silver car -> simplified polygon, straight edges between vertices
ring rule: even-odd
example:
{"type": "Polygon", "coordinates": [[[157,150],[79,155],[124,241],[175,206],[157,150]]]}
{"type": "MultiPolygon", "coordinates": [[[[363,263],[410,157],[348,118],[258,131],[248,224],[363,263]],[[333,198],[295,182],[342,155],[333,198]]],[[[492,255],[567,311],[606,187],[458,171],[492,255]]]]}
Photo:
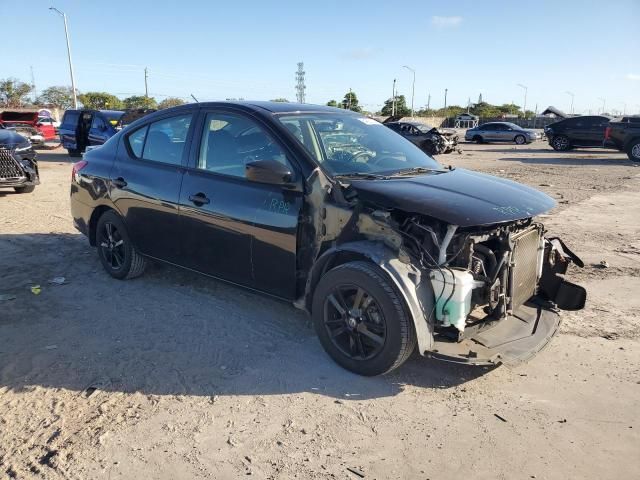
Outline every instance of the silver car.
{"type": "Polygon", "coordinates": [[[534,130],[529,129],[525,129],[513,123],[507,122],[490,122],[467,130],[465,134],[465,140],[479,143],[488,142],[512,142],[519,144],[531,143],[542,138],[542,134],[534,130]]]}

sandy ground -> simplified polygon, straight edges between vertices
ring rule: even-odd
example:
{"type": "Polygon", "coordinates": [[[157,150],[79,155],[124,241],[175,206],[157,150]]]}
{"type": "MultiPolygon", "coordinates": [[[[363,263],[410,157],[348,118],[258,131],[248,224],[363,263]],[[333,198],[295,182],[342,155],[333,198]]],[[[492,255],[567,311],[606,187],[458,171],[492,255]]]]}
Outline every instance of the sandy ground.
{"type": "Polygon", "coordinates": [[[362,379],[339,368],[323,353],[306,316],[291,306],[168,266],[153,266],[140,280],[121,282],[106,276],[86,239],[73,230],[68,206],[70,159],[61,151],[40,154],[42,183],[32,195],[0,194],[0,294],[17,298],[0,302],[0,478],[152,478],[157,479],[226,478],[313,479],[325,478],[508,479],[613,479],[640,478],[640,308],[640,169],[616,152],[576,151],[560,155],[539,142],[531,146],[464,145],[464,152],[440,157],[441,162],[488,172],[538,187],[558,199],[558,207],[544,219],[552,233],[561,235],[586,262],[586,269],[572,269],[572,277],[589,289],[589,305],[584,311],[565,315],[561,333],[543,353],[521,367],[488,369],[456,366],[416,357],[388,376],[362,379]],[[60,275],[66,278],[64,286],[47,283],[60,275]],[[30,291],[33,284],[42,286],[39,296],[30,291]]]}

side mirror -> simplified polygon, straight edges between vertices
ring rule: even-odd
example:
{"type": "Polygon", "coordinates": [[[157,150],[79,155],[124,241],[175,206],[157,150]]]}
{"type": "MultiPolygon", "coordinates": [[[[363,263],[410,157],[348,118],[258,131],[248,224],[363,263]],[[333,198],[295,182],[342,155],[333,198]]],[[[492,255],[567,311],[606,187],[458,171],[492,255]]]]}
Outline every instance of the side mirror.
{"type": "Polygon", "coordinates": [[[287,166],[275,160],[269,159],[271,160],[261,160],[248,163],[245,167],[245,176],[248,180],[260,183],[285,186],[290,185],[293,179],[293,174],[287,166]]]}

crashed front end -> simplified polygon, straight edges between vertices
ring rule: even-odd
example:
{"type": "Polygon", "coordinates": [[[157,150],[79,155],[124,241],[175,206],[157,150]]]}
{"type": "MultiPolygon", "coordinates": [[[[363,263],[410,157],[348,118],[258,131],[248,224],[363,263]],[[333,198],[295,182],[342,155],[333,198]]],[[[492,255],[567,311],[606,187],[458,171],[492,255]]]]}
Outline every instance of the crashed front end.
{"type": "Polygon", "coordinates": [[[461,152],[460,148],[458,145],[459,136],[455,130],[438,128],[433,128],[428,133],[430,141],[433,146],[433,152],[427,152],[435,155],[442,154],[446,154],[454,152],[461,152]]]}
{"type": "Polygon", "coordinates": [[[35,153],[30,145],[23,146],[9,145],[0,145],[0,187],[21,187],[39,185],[39,178],[38,167],[35,153]]]}

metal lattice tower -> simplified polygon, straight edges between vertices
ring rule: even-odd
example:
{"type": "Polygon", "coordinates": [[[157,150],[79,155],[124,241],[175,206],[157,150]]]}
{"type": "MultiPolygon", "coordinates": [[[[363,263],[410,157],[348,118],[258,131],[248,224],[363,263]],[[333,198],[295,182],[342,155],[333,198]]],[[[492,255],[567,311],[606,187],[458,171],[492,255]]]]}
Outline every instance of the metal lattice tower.
{"type": "Polygon", "coordinates": [[[297,63],[298,69],[296,73],[296,94],[297,102],[301,103],[305,103],[305,92],[306,88],[304,79],[305,75],[304,66],[303,62],[297,63]]]}

